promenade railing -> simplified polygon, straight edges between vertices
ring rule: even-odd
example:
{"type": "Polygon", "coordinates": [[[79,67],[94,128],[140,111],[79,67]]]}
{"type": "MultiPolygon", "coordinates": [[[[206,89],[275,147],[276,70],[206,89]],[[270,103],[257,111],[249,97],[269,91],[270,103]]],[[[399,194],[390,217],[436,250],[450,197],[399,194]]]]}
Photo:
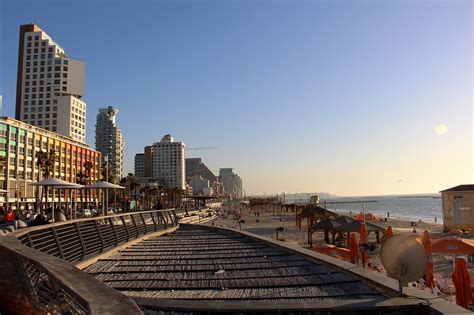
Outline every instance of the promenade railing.
{"type": "Polygon", "coordinates": [[[101,254],[116,247],[149,234],[169,229],[178,225],[178,218],[174,209],[136,212],[62,222],[23,229],[0,237],[0,268],[2,272],[2,278],[0,282],[0,312],[33,313],[39,312],[77,314],[104,314],[114,313],[141,314],[140,309],[132,300],[76,268],[74,264],[101,254]]]}
{"type": "Polygon", "coordinates": [[[143,236],[150,233],[160,231],[178,225],[178,218],[174,209],[156,210],[126,213],[94,218],[82,219],[51,224],[34,227],[19,231],[15,233],[18,239],[25,245],[46,253],[55,257],[61,258],[71,263],[75,263],[92,257],[102,253],[120,245],[143,236]]]}

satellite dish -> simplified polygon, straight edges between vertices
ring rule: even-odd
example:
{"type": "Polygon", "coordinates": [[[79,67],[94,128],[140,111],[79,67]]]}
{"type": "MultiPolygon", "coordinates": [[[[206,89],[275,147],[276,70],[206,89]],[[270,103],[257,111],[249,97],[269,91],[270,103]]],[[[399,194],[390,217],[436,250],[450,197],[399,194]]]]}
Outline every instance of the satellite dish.
{"type": "Polygon", "coordinates": [[[402,287],[407,286],[408,282],[415,281],[421,278],[426,273],[427,258],[423,246],[418,243],[414,237],[403,235],[395,235],[384,242],[381,251],[381,260],[389,276],[398,280],[399,282],[399,286],[400,296],[403,296],[402,287]]]}

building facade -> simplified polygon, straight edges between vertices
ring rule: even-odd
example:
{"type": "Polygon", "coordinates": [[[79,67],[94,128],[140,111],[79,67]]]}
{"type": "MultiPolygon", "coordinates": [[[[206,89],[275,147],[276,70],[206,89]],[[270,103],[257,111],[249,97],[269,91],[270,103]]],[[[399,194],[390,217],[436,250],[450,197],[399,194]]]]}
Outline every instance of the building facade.
{"type": "MultiPolygon", "coordinates": [[[[219,182],[219,178],[208,168],[201,158],[185,158],[186,176],[186,181],[192,188],[191,179],[197,175],[209,181],[209,190],[204,190],[206,191],[206,195],[210,193],[210,195],[218,195],[222,194],[222,183],[219,182]]],[[[197,190],[193,188],[193,194],[196,194],[196,191],[203,193],[204,189],[199,189],[197,190]]]]}
{"type": "Polygon", "coordinates": [[[457,186],[441,191],[442,197],[443,219],[444,230],[457,229],[474,229],[474,184],[466,184],[457,186]]]}
{"type": "Polygon", "coordinates": [[[195,175],[191,177],[189,181],[189,185],[192,189],[192,194],[195,195],[208,195],[211,190],[210,180],[204,178],[200,175],[195,175]]]}
{"type": "Polygon", "coordinates": [[[35,24],[20,25],[19,48],[17,78],[16,104],[15,115],[16,119],[60,134],[81,142],[85,142],[86,128],[86,104],[83,100],[84,91],[85,62],[68,57],[63,49],[47,34],[35,24]]]}
{"type": "Polygon", "coordinates": [[[154,180],[158,181],[163,187],[170,188],[177,188],[185,190],[186,186],[185,177],[185,144],[181,142],[175,142],[171,135],[168,134],[163,137],[161,141],[153,144],[152,149],[152,159],[153,171],[152,175],[154,180]]]}
{"type": "Polygon", "coordinates": [[[145,154],[143,153],[139,153],[135,155],[134,164],[134,173],[136,178],[144,178],[145,176],[145,154]]]}
{"type": "MultiPolygon", "coordinates": [[[[52,176],[69,182],[76,182],[78,173],[90,174],[87,183],[93,183],[100,179],[100,152],[83,143],[47,130],[7,117],[0,117],[0,158],[2,163],[0,171],[0,188],[6,190],[6,194],[2,194],[0,199],[3,203],[8,202],[23,208],[28,204],[31,208],[35,201],[35,187],[30,184],[44,177],[37,163],[37,155],[40,151],[47,152],[54,151],[57,157],[52,176]]],[[[65,201],[72,199],[69,191],[61,193],[61,200],[65,201]]]]}
{"type": "Polygon", "coordinates": [[[97,116],[95,142],[96,140],[96,150],[102,153],[102,165],[108,164],[109,172],[109,181],[117,183],[124,175],[124,141],[122,131],[116,126],[116,116],[119,110],[110,106],[109,107],[100,109],[97,116]],[[104,160],[108,158],[108,162],[104,160]]]}
{"type": "Polygon", "coordinates": [[[223,186],[224,194],[228,196],[232,200],[238,199],[242,199],[243,195],[243,189],[242,180],[239,175],[235,174],[232,168],[221,168],[219,174],[219,178],[220,176],[223,186]]]}

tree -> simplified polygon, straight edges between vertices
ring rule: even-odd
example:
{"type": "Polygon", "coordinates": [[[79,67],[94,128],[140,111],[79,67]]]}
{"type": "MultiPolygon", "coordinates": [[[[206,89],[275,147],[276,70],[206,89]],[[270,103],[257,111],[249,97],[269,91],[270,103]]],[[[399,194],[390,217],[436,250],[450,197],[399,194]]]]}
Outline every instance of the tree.
{"type": "MultiPolygon", "coordinates": [[[[83,185],[91,184],[92,178],[92,170],[94,166],[92,162],[90,161],[86,161],[83,166],[84,166],[85,173],[84,174],[85,178],[85,182],[83,185]]],[[[91,197],[92,197],[92,191],[88,191],[87,193],[86,191],[86,198],[87,202],[89,202],[91,197]]]]}
{"type": "MultiPolygon", "coordinates": [[[[44,170],[46,166],[46,160],[48,159],[48,155],[45,151],[40,151],[36,153],[36,164],[38,172],[37,179],[38,183],[41,179],[41,173],[45,171],[44,170]]],[[[40,188],[39,186],[38,186],[37,185],[36,192],[36,199],[37,209],[39,209],[40,188]]]]}
{"type": "MultiPolygon", "coordinates": [[[[78,172],[76,175],[76,183],[82,185],[87,185],[87,178],[86,174],[82,172],[78,172]]],[[[83,191],[81,188],[80,193],[80,198],[83,209],[84,207],[83,191]]]]}

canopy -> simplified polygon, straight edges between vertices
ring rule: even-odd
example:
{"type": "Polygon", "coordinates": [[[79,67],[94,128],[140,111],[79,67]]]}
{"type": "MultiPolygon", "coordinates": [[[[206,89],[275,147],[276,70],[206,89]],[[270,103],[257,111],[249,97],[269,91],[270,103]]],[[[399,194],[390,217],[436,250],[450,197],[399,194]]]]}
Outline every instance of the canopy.
{"type": "Polygon", "coordinates": [[[334,220],[342,225],[344,225],[354,221],[354,219],[348,216],[341,216],[337,218],[334,220]]]}
{"type": "Polygon", "coordinates": [[[303,218],[318,217],[323,218],[333,216],[333,217],[337,217],[339,215],[334,212],[328,210],[322,207],[310,205],[306,207],[298,214],[299,218],[303,218]]]}
{"type": "Polygon", "coordinates": [[[471,280],[471,278],[467,268],[465,260],[461,258],[457,258],[455,268],[452,277],[455,288],[456,298],[456,304],[466,308],[468,304],[472,303],[471,280]]]}
{"type": "Polygon", "coordinates": [[[99,181],[95,183],[84,187],[86,189],[124,189],[125,187],[117,185],[104,181],[99,181]]]}
{"type": "Polygon", "coordinates": [[[460,238],[454,237],[450,237],[448,238],[444,238],[436,240],[432,242],[432,249],[433,253],[456,254],[465,254],[474,255],[474,240],[460,238]]]}
{"type": "Polygon", "coordinates": [[[75,186],[80,186],[80,185],[73,183],[68,182],[60,179],[54,178],[47,178],[40,181],[33,183],[31,183],[31,185],[36,186],[47,186],[56,188],[56,187],[60,188],[59,187],[63,188],[70,187],[75,188],[75,186]]]}
{"type": "Polygon", "coordinates": [[[9,190],[0,189],[0,193],[7,193],[8,191],[9,190]]]}
{"type": "Polygon", "coordinates": [[[85,187],[82,185],[74,183],[69,183],[72,185],[63,186],[59,185],[61,186],[54,186],[55,189],[79,189],[85,187]]]}
{"type": "Polygon", "coordinates": [[[333,219],[326,219],[312,225],[311,228],[312,231],[319,230],[326,230],[331,231],[341,226],[341,223],[340,223],[333,219]]]}
{"type": "MultiPolygon", "coordinates": [[[[339,228],[337,228],[338,231],[345,232],[354,232],[359,233],[361,228],[361,225],[363,225],[363,222],[355,220],[339,228]]],[[[385,229],[374,224],[369,223],[365,223],[367,232],[368,233],[375,231],[375,232],[378,231],[383,232],[386,230],[385,229]]]]}

